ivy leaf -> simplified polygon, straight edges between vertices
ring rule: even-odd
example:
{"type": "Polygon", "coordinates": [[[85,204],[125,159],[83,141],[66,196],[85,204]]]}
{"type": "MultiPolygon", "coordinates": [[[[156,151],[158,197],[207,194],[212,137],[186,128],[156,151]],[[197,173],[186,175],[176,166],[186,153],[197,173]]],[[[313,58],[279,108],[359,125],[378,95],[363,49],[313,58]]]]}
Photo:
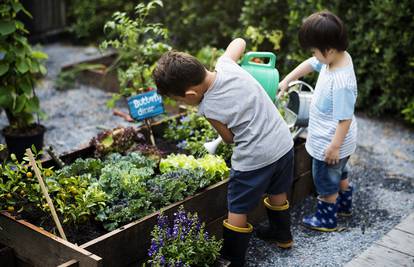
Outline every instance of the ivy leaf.
{"type": "Polygon", "coordinates": [[[15,109],[13,110],[17,113],[22,111],[27,101],[27,97],[25,95],[21,95],[16,98],[15,109]]]}
{"type": "Polygon", "coordinates": [[[26,60],[18,60],[16,66],[18,71],[22,74],[26,73],[29,69],[29,65],[28,65],[26,60]]]}
{"type": "Polygon", "coordinates": [[[4,35],[2,36],[8,35],[14,32],[16,29],[15,21],[0,21],[0,35],[4,35]]]}
{"type": "Polygon", "coordinates": [[[11,99],[10,94],[0,94],[0,107],[9,107],[12,103],[12,97],[11,99]]]}
{"type": "Polygon", "coordinates": [[[33,58],[40,59],[40,60],[47,59],[48,59],[48,55],[47,54],[40,51],[32,51],[32,54],[31,54],[33,58]]]}
{"type": "Polygon", "coordinates": [[[39,99],[36,97],[32,97],[34,98],[29,99],[26,104],[26,111],[30,113],[33,113],[38,111],[40,107],[39,103],[39,99]]]}
{"type": "Polygon", "coordinates": [[[0,76],[4,75],[9,69],[9,64],[7,63],[0,63],[0,76]]]}

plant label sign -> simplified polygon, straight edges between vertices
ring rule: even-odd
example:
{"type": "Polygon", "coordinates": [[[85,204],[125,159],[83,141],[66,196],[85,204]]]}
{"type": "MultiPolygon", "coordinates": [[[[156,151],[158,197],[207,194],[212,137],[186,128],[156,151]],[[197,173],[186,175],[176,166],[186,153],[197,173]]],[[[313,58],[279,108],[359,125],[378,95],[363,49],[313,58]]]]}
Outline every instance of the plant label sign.
{"type": "Polygon", "coordinates": [[[160,114],[164,113],[164,109],[162,101],[162,97],[158,94],[155,89],[151,91],[133,96],[128,99],[128,104],[131,116],[136,120],[142,120],[156,116],[160,114]]]}

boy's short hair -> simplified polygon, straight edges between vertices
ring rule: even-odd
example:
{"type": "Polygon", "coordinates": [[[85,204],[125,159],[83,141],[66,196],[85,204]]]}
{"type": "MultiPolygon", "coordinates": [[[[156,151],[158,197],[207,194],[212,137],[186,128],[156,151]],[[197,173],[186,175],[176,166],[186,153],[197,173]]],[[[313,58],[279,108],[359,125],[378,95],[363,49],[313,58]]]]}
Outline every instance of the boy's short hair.
{"type": "Polygon", "coordinates": [[[328,11],[322,11],[313,14],[306,18],[301,27],[299,31],[299,41],[301,46],[305,49],[315,48],[319,49],[323,54],[329,49],[335,49],[339,51],[345,51],[348,46],[348,39],[346,30],[345,26],[339,17],[332,13],[328,11]]]}
{"type": "Polygon", "coordinates": [[[153,72],[153,78],[160,94],[170,96],[179,96],[184,97],[186,91],[189,87],[201,84],[206,76],[206,70],[203,64],[199,62],[196,58],[186,53],[175,51],[166,52],[158,61],[156,69],[153,72]]]}

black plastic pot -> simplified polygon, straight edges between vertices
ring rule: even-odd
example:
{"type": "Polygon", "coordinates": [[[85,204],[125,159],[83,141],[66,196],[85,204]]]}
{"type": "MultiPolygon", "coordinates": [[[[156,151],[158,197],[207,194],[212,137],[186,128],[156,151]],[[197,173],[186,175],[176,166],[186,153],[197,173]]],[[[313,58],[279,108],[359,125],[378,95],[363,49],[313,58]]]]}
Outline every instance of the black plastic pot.
{"type": "Polygon", "coordinates": [[[6,142],[9,154],[14,153],[18,159],[22,159],[24,155],[26,149],[34,145],[38,151],[42,149],[43,145],[44,135],[46,128],[42,125],[36,125],[33,129],[24,133],[11,133],[6,126],[2,131],[4,137],[6,142]]]}

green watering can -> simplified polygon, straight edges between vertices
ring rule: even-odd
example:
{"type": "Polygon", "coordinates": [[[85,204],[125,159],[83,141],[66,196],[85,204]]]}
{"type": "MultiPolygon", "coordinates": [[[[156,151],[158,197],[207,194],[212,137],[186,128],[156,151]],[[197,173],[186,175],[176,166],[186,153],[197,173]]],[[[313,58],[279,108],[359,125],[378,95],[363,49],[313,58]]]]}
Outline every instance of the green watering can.
{"type": "Polygon", "coordinates": [[[243,58],[241,63],[241,67],[250,73],[262,86],[273,102],[275,102],[278,88],[279,84],[279,71],[275,68],[276,60],[276,55],[271,52],[247,52],[243,58]],[[267,58],[269,59],[268,63],[258,63],[251,61],[254,58],[267,58]]]}

